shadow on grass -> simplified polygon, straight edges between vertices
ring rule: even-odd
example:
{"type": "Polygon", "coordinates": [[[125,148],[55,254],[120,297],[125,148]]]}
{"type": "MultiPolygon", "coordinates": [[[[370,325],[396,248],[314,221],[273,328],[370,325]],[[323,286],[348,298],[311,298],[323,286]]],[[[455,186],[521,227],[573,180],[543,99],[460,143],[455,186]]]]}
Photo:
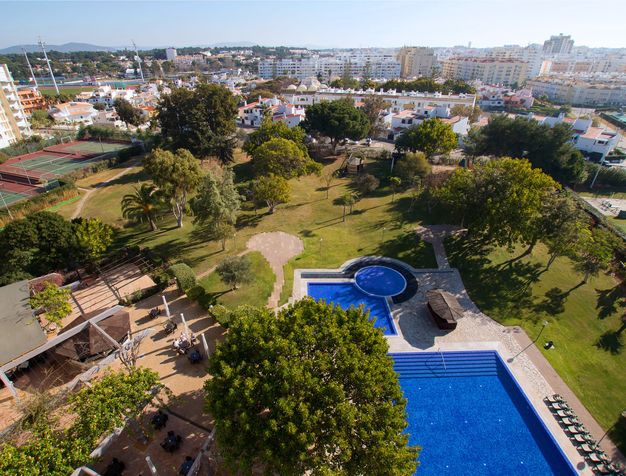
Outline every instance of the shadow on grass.
{"type": "Polygon", "coordinates": [[[411,231],[400,235],[390,240],[385,241],[378,246],[376,253],[380,255],[395,258],[405,262],[418,269],[423,268],[436,268],[437,266],[433,249],[431,244],[421,240],[415,232],[411,231]]]}
{"type": "Polygon", "coordinates": [[[622,335],[623,325],[620,330],[616,331],[608,331],[601,335],[595,345],[599,349],[609,352],[613,355],[617,355],[621,353],[624,345],[622,335]]]}
{"type": "Polygon", "coordinates": [[[615,423],[612,425],[608,435],[612,441],[613,441],[623,454],[626,454],[626,419],[619,414],[618,414],[615,423]]]}
{"type": "Polygon", "coordinates": [[[546,292],[544,300],[534,305],[534,310],[539,313],[544,313],[550,315],[555,315],[563,313],[565,309],[564,305],[566,300],[569,295],[569,292],[562,291],[559,287],[554,287],[546,292]]]}
{"type": "Polygon", "coordinates": [[[626,293],[623,285],[619,284],[613,288],[602,290],[596,289],[597,297],[597,303],[595,308],[599,310],[598,317],[600,319],[604,319],[617,312],[620,307],[626,306],[626,293]]]}
{"type": "MultiPolygon", "coordinates": [[[[132,184],[136,184],[140,182],[148,180],[147,174],[142,170],[139,171],[125,174],[117,178],[106,183],[105,186],[116,185],[132,184]]],[[[103,182],[94,186],[98,187],[103,182]]]]}

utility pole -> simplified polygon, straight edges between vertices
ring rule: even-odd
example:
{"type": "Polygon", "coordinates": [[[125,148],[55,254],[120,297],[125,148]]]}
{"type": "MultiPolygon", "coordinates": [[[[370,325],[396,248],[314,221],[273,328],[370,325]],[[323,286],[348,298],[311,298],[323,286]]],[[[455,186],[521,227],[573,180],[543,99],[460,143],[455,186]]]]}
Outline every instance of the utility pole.
{"type": "Polygon", "coordinates": [[[141,59],[139,55],[137,47],[134,40],[131,40],[136,54],[135,58],[138,64],[142,83],[145,82],[144,76],[141,64],[141,59]]]}
{"type": "Polygon", "coordinates": [[[30,62],[25,48],[22,48],[27,64],[29,68],[30,72],[35,84],[35,88],[39,89],[38,88],[38,84],[33,70],[30,62]]]}
{"type": "Polygon", "coordinates": [[[50,61],[48,58],[45,48],[45,44],[41,38],[40,36],[39,40],[39,44],[42,49],[46,63],[47,63],[48,67],[57,95],[61,95],[55,78],[53,72],[50,61]]]}

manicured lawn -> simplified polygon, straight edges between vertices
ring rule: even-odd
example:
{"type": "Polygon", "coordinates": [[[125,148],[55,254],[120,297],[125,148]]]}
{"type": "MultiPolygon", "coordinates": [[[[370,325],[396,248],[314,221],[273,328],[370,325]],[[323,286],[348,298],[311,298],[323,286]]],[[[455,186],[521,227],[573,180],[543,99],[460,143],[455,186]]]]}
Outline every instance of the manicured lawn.
{"type": "MultiPolygon", "coordinates": [[[[292,200],[287,204],[280,205],[272,215],[267,214],[267,209],[253,210],[249,204],[245,204],[238,221],[236,238],[227,240],[227,251],[222,253],[220,244],[209,239],[202,228],[192,225],[190,218],[185,218],[183,229],[176,228],[173,218],[168,214],[159,222],[160,230],[154,233],[149,232],[146,225],[133,225],[122,232],[119,244],[148,246],[173,261],[183,260],[200,273],[217,264],[224,256],[244,251],[246,243],[250,237],[258,233],[280,230],[297,235],[304,241],[305,249],[303,254],[293,259],[285,268],[286,281],[283,294],[283,302],[290,295],[294,269],[300,267],[337,267],[347,260],[358,256],[375,254],[395,257],[405,260],[416,267],[437,267],[431,245],[417,240],[414,230],[425,214],[417,208],[409,213],[410,199],[407,195],[398,194],[395,202],[391,202],[391,193],[388,187],[383,187],[356,204],[352,213],[342,222],[342,207],[332,202],[349,190],[350,179],[338,179],[332,183],[328,200],[320,178],[315,175],[292,180],[292,200]]],[[[245,162],[234,167],[238,177],[246,179],[249,175],[249,167],[245,162]]],[[[388,165],[372,163],[367,170],[371,173],[380,173],[388,165]]],[[[326,165],[326,169],[336,169],[342,162],[342,158],[326,165]]],[[[90,202],[103,192],[99,191],[90,198],[90,202]]]]}
{"type": "MultiPolygon", "coordinates": [[[[78,86],[74,87],[59,87],[59,89],[62,94],[75,95],[81,92],[86,91],[91,91],[95,90],[95,86],[78,86]]],[[[47,96],[56,96],[56,90],[52,87],[43,87],[39,88],[42,95],[47,96]]]]}
{"type": "MultiPolygon", "coordinates": [[[[546,351],[539,345],[540,349],[561,376],[603,427],[607,429],[617,422],[620,414],[626,407],[626,381],[623,371],[626,367],[625,330],[620,320],[626,301],[626,292],[613,277],[603,274],[582,285],[582,276],[573,270],[571,261],[566,258],[558,258],[549,270],[544,271],[548,258],[545,248],[539,244],[530,257],[508,264],[507,260],[520,254],[521,248],[511,253],[502,248],[483,253],[478,246],[471,246],[462,238],[447,240],[446,247],[452,264],[460,269],[466,287],[471,297],[483,312],[505,325],[520,325],[532,339],[539,331],[543,319],[549,322],[538,344],[553,339],[556,349],[546,351]]],[[[624,451],[626,447],[626,427],[622,422],[612,434],[624,451]]]]}
{"type": "Polygon", "coordinates": [[[238,289],[234,291],[220,280],[219,275],[215,272],[212,273],[200,280],[199,283],[205,290],[207,294],[207,298],[212,301],[214,299],[217,304],[221,304],[227,307],[232,308],[242,305],[248,305],[258,307],[265,307],[272,291],[275,280],[275,276],[268,263],[260,252],[255,251],[245,254],[250,258],[252,265],[252,273],[254,277],[253,281],[247,284],[240,285],[238,289]]]}

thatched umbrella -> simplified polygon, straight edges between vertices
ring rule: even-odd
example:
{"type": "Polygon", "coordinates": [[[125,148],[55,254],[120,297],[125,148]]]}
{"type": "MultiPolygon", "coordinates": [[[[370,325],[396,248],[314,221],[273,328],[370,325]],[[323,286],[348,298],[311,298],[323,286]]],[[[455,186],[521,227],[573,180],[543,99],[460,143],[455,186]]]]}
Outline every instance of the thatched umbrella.
{"type": "Polygon", "coordinates": [[[453,295],[440,289],[427,291],[428,308],[430,312],[437,324],[442,329],[456,329],[457,321],[463,317],[464,310],[453,295]]]}
{"type": "MultiPolygon", "coordinates": [[[[59,344],[55,349],[55,353],[59,355],[77,360],[83,360],[95,355],[101,354],[111,350],[113,347],[112,343],[108,340],[93,326],[89,325],[76,335],[59,344]]],[[[127,311],[121,310],[98,323],[98,326],[102,329],[114,339],[119,342],[123,341],[130,331],[130,316],[127,311]]],[[[61,330],[60,335],[101,312],[101,311],[85,315],[81,315],[61,330]]]]}

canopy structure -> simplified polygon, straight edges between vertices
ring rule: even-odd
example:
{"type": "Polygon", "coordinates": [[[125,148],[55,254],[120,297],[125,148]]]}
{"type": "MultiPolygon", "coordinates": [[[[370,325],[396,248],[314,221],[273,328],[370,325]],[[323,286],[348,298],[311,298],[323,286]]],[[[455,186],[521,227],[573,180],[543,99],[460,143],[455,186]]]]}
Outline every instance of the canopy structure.
{"type": "MultiPolygon", "coordinates": [[[[110,351],[113,347],[113,343],[100,333],[97,328],[92,325],[88,325],[82,331],[61,343],[55,349],[55,353],[59,355],[77,360],[83,360],[96,355],[110,351]]],[[[119,310],[114,314],[100,322],[98,326],[115,340],[119,342],[123,341],[130,331],[130,316],[128,312],[124,310],[119,310]]],[[[59,335],[88,320],[91,316],[89,314],[80,316],[62,329],[59,335]]]]}
{"type": "Polygon", "coordinates": [[[440,289],[427,291],[428,308],[439,328],[444,329],[455,329],[458,321],[463,317],[464,310],[453,295],[440,289]]]}

